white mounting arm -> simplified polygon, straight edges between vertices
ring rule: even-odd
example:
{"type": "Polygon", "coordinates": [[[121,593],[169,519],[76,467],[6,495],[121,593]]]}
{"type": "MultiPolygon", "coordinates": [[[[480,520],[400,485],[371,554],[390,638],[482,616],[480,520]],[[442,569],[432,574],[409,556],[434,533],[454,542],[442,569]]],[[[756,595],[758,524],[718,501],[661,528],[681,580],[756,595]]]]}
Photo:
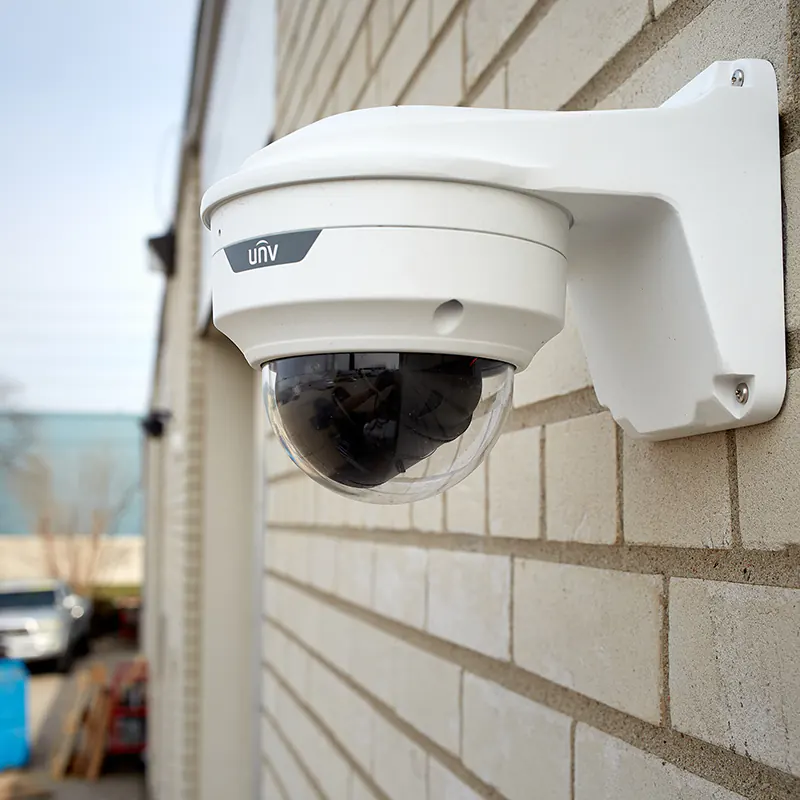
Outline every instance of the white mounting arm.
{"type": "Polygon", "coordinates": [[[218,203],[267,187],[353,178],[414,178],[498,187],[541,197],[567,210],[573,221],[567,248],[569,290],[597,396],[630,435],[665,439],[765,422],[781,409],[786,381],[777,87],[773,67],[766,61],[742,60],[715,63],[659,108],[618,111],[548,112],[420,107],[370,109],[327,118],[272,144],[207,193],[203,213],[206,224],[218,203]]]}

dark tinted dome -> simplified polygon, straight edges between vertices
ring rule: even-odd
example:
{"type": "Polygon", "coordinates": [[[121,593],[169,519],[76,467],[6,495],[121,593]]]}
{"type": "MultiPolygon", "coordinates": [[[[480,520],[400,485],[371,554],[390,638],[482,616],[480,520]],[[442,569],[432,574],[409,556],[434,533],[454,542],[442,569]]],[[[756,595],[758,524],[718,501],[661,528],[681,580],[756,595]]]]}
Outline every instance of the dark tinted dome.
{"type": "Polygon", "coordinates": [[[267,365],[274,397],[273,422],[291,450],[315,472],[339,485],[359,489],[378,487],[405,472],[445,444],[456,440],[468,430],[481,398],[485,377],[512,370],[502,362],[464,356],[404,353],[353,353],[293,357],[275,361],[267,365]]]}

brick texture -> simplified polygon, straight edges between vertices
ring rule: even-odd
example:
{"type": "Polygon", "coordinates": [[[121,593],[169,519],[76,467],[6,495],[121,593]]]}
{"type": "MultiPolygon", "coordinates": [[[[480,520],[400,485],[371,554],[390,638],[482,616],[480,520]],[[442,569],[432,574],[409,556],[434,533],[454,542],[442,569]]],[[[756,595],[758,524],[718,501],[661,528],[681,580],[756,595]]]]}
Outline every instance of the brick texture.
{"type": "Polygon", "coordinates": [[[750,548],[778,548],[791,544],[800,545],[800,483],[797,478],[800,467],[800,373],[794,371],[789,374],[787,394],[783,409],[776,420],[766,425],[744,429],[737,432],[738,470],[741,533],[744,546],[750,548]]]}
{"type": "Polygon", "coordinates": [[[660,645],[661,623],[660,598],[662,583],[660,577],[608,571],[591,568],[515,559],[514,592],[514,653],[517,663],[549,679],[651,722],[658,722],[660,717],[660,645]]]}
{"type": "Polygon", "coordinates": [[[670,585],[670,689],[673,725],[678,729],[800,776],[800,642],[800,590],[675,578],[670,585]]]}
{"type": "Polygon", "coordinates": [[[464,762],[484,780],[512,800],[528,800],[533,784],[540,796],[561,800],[569,800],[570,744],[570,718],[512,693],[506,689],[467,673],[464,687],[464,762]]]}
{"type": "Polygon", "coordinates": [[[631,39],[639,32],[648,18],[648,0],[609,0],[599,3],[592,0],[560,0],[551,9],[509,62],[509,107],[555,110],[565,103],[631,39]]]}
{"type": "Polygon", "coordinates": [[[540,534],[540,502],[541,490],[540,459],[541,429],[537,427],[504,434],[498,441],[489,456],[489,531],[492,535],[521,538],[538,538],[540,534]]]}
{"type": "MultiPolygon", "coordinates": [[[[551,798],[555,800],[720,800],[800,798],[799,576],[795,568],[800,512],[797,376],[790,372],[788,398],[778,418],[767,425],[655,444],[621,436],[609,414],[597,405],[576,319],[568,294],[564,328],[515,379],[513,408],[496,447],[469,478],[443,495],[406,506],[359,504],[330,493],[298,472],[272,434],[263,439],[263,476],[267,489],[261,695],[265,765],[261,797],[374,799],[551,798]]],[[[791,28],[799,18],[795,0],[306,0],[283,1],[278,12],[278,137],[324,114],[397,103],[552,109],[630,108],[659,105],[715,59],[767,57],[777,69],[782,120],[789,367],[796,368],[800,305],[800,161],[795,147],[800,93],[791,28]]]]}
{"type": "Polygon", "coordinates": [[[676,800],[741,800],[742,796],[731,792],[617,739],[580,723],[576,731],[575,756],[575,800],[676,800]]]}
{"type": "Polygon", "coordinates": [[[546,430],[546,530],[548,539],[613,544],[617,534],[617,470],[616,445],[617,429],[610,414],[602,413],[548,426],[546,430]]]}

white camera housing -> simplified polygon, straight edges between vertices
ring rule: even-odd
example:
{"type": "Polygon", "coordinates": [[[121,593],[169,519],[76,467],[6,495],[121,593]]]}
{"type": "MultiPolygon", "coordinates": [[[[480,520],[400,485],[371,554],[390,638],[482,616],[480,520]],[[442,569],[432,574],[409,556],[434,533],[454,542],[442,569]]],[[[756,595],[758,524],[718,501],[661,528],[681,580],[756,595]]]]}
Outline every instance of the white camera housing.
{"type": "MultiPolygon", "coordinates": [[[[279,140],[249,158],[238,172],[209,188],[202,201],[202,217],[216,244],[211,270],[214,321],[255,367],[294,356],[343,353],[430,353],[486,359],[524,370],[540,347],[562,329],[567,285],[597,396],[629,435],[653,439],[668,439],[764,422],[778,414],[786,382],[777,88],[774,71],[766,60],[716,62],[659,108],[618,111],[550,112],[427,107],[390,107],[351,112],[324,119],[279,140]]],[[[504,408],[494,408],[492,424],[459,480],[478,464],[500,430],[504,408]]],[[[451,480],[385,497],[381,501],[416,499],[453,484],[451,480]]],[[[301,466],[304,454],[287,440],[287,447],[301,466]]]]}

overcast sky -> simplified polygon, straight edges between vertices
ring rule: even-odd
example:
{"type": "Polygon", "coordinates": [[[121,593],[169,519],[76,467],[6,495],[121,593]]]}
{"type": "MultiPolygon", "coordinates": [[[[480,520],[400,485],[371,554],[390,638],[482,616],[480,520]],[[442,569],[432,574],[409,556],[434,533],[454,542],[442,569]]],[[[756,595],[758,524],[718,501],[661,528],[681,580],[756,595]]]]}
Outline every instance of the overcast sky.
{"type": "Polygon", "coordinates": [[[163,232],[171,221],[181,124],[184,112],[197,0],[0,0],[0,281],[0,379],[21,385],[20,405],[35,410],[143,411],[149,390],[161,278],[148,272],[145,238],[163,232]]]}

